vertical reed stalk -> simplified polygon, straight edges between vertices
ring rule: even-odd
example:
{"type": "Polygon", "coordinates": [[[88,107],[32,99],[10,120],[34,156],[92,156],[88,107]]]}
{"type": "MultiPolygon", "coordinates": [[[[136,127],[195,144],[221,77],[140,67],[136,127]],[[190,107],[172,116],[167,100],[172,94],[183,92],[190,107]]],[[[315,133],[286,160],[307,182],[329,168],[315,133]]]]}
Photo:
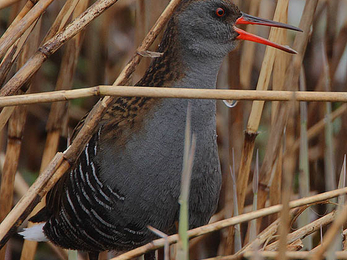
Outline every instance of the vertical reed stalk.
{"type": "MultiPolygon", "coordinates": [[[[0,221],[4,220],[5,216],[9,213],[12,207],[13,199],[14,185],[15,175],[17,171],[18,163],[22,144],[22,140],[27,113],[26,107],[22,106],[18,107],[11,107],[14,112],[9,122],[8,135],[8,142],[7,146],[3,173],[2,178],[0,196],[0,221]]],[[[36,27],[32,35],[32,36],[24,47],[21,53],[20,59],[18,63],[18,68],[23,65],[30,56],[34,51],[38,44],[38,36],[40,29],[41,22],[39,22],[36,27]]],[[[5,257],[6,246],[0,250],[0,259],[3,260],[5,257]]],[[[31,86],[28,83],[25,87],[26,91],[31,86]]]]}
{"type": "MultiPolygon", "coordinates": [[[[0,221],[2,221],[5,217],[12,207],[14,187],[15,174],[17,170],[18,163],[21,147],[22,141],[21,143],[26,116],[26,111],[25,107],[21,106],[16,108],[14,113],[9,122],[8,136],[8,140],[6,152],[5,161],[3,172],[1,180],[0,199],[0,221]]],[[[6,245],[0,251],[0,259],[3,260],[5,259],[6,245]]]]}
{"type": "Polygon", "coordinates": [[[180,206],[179,227],[179,238],[177,246],[177,252],[176,259],[181,260],[189,260],[189,240],[187,232],[189,228],[189,200],[191,176],[193,166],[196,143],[195,135],[191,133],[191,110],[190,105],[188,105],[187,112],[186,123],[185,136],[184,157],[182,173],[181,182],[181,191],[179,199],[180,206]]]}
{"type": "MultiPolygon", "coordinates": [[[[236,150],[238,158],[240,148],[242,144],[242,129],[243,113],[242,113],[244,106],[240,104],[232,109],[224,110],[223,114],[220,115],[224,117],[225,125],[218,128],[224,135],[222,162],[222,168],[227,173],[223,173],[224,185],[223,185],[225,197],[224,210],[225,208],[225,217],[229,217],[240,214],[235,210],[235,203],[237,203],[237,198],[233,196],[235,191],[232,187],[234,186],[234,181],[228,171],[231,161],[233,166],[233,170],[237,169],[239,160],[236,163],[234,159],[234,153],[229,149],[232,147],[236,150]],[[233,118],[230,114],[236,115],[233,118]]],[[[223,74],[229,89],[240,89],[240,62],[241,60],[240,51],[236,50],[229,53],[225,61],[227,72],[223,74]]],[[[239,250],[241,237],[241,233],[240,226],[230,226],[225,232],[222,238],[223,254],[227,255],[239,250]]],[[[242,4],[240,0],[233,1],[237,5],[242,4]]],[[[237,172],[233,171],[233,173],[235,177],[237,172]]]]}
{"type": "MultiPolygon", "coordinates": [[[[279,243],[279,253],[277,259],[282,260],[287,259],[285,253],[287,249],[287,236],[289,232],[290,219],[289,208],[289,204],[291,193],[292,195],[293,180],[295,169],[296,164],[294,162],[295,155],[292,147],[294,143],[294,124],[288,124],[286,132],[287,136],[287,140],[286,143],[288,152],[285,155],[285,159],[283,165],[284,166],[283,171],[283,181],[282,194],[281,194],[283,209],[282,207],[279,229],[279,234],[280,238],[279,243]]],[[[292,106],[291,111],[292,119],[294,119],[295,105],[295,99],[291,102],[290,102],[292,106]]]]}
{"type": "MultiPolygon", "coordinates": [[[[279,151],[284,129],[287,123],[288,115],[291,108],[292,104],[289,102],[280,107],[276,117],[275,124],[271,126],[270,136],[272,137],[267,144],[263,163],[260,172],[260,185],[258,201],[258,208],[263,208],[265,204],[267,196],[267,190],[273,169],[275,167],[277,155],[279,151]]],[[[294,42],[294,47],[299,53],[293,57],[286,74],[284,89],[288,90],[292,90],[297,88],[301,65],[309,38],[309,30],[313,20],[313,18],[318,1],[316,0],[308,0],[305,4],[303,15],[300,22],[300,28],[303,29],[303,33],[296,35],[294,42]]]]}
{"type": "MultiPolygon", "coordinates": [[[[246,89],[250,88],[251,78],[251,74],[254,62],[254,58],[255,54],[256,44],[246,41],[243,44],[240,67],[242,72],[240,75],[240,79],[241,87],[242,89],[246,89]]],[[[261,0],[250,0],[250,5],[249,14],[254,16],[258,16],[259,8],[261,0]]],[[[257,28],[252,25],[248,25],[245,30],[250,33],[256,34],[256,29],[257,28]]]]}
{"type": "MultiPolygon", "coordinates": [[[[63,128],[67,121],[67,106],[66,102],[59,102],[51,104],[52,106],[47,124],[47,136],[46,143],[41,162],[40,173],[44,170],[57,152],[59,140],[63,128]]],[[[83,32],[74,37],[71,41],[68,42],[63,56],[60,71],[55,90],[71,89],[73,82],[73,78],[77,63],[80,48],[83,37],[83,32]]],[[[72,19],[74,19],[84,12],[88,5],[88,1],[84,1],[68,0],[61,10],[52,26],[46,36],[44,41],[49,39],[63,27],[74,10],[72,19]]],[[[23,246],[21,257],[21,260],[33,260],[36,252],[37,242],[33,241],[25,240],[23,246]]],[[[45,203],[43,199],[35,208],[31,214],[31,216],[37,213],[40,209],[44,207],[45,203]]],[[[35,224],[29,223],[28,228],[35,224]]]]}
{"type": "MultiPolygon", "coordinates": [[[[249,118],[245,135],[244,143],[241,157],[241,161],[237,180],[239,189],[238,192],[239,212],[242,213],[243,212],[245,197],[245,193],[249,177],[251,162],[252,159],[255,141],[263,109],[264,103],[263,101],[254,101],[252,104],[252,109],[249,118]]],[[[267,47],[264,58],[256,90],[267,90],[272,71],[274,61],[277,51],[272,48],[267,47]]],[[[274,20],[278,20],[287,10],[288,0],[280,0],[277,5],[274,17],[274,20]]],[[[280,37],[279,30],[275,28],[272,28],[270,34],[269,39],[276,42],[280,37]]]]}
{"type": "MultiPolygon", "coordinates": [[[[281,145],[278,155],[275,168],[273,173],[271,173],[272,177],[270,182],[269,195],[270,205],[275,205],[281,203],[282,174],[283,166],[283,149],[281,145]]],[[[275,57],[273,73],[272,88],[274,90],[283,90],[284,84],[285,75],[288,64],[289,57],[286,53],[280,52],[275,57]]],[[[278,110],[280,102],[275,101],[271,103],[271,126],[275,123],[276,118],[276,114],[278,110]]],[[[284,29],[279,32],[279,37],[278,42],[281,44],[286,45],[288,41],[287,38],[287,33],[284,29]]],[[[287,11],[279,17],[279,22],[287,23],[288,17],[287,11]]],[[[275,214],[269,217],[269,223],[276,220],[279,216],[279,214],[275,214]]]]}
{"type": "MultiPolygon", "coordinates": [[[[326,190],[331,190],[336,189],[336,176],[334,162],[334,157],[333,136],[332,121],[330,117],[332,110],[332,106],[330,102],[326,102],[326,107],[325,118],[326,122],[325,129],[325,150],[324,148],[325,153],[324,157],[325,173],[325,178],[326,190]]],[[[330,92],[331,88],[330,68],[329,65],[328,58],[325,52],[325,48],[323,46],[323,72],[325,76],[325,90],[330,92]]]]}
{"type": "MultiPolygon", "coordinates": [[[[299,164],[299,191],[300,197],[305,197],[309,196],[310,188],[310,180],[309,163],[308,150],[307,127],[307,102],[300,102],[300,141],[299,164]]],[[[310,223],[310,212],[307,210],[301,214],[298,224],[300,228],[310,223]]],[[[306,79],[304,70],[302,68],[300,78],[300,90],[305,92],[306,88],[306,79]]],[[[311,250],[312,248],[312,237],[310,236],[303,241],[303,242],[306,249],[311,250]]]]}

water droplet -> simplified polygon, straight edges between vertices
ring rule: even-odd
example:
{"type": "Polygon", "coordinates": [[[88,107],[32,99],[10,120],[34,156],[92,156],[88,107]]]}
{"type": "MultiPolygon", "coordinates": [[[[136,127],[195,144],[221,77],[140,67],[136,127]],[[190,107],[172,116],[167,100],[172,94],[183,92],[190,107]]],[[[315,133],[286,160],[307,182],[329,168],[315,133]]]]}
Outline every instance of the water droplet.
{"type": "Polygon", "coordinates": [[[223,100],[224,104],[229,108],[232,108],[236,106],[238,102],[237,100],[223,100]]]}

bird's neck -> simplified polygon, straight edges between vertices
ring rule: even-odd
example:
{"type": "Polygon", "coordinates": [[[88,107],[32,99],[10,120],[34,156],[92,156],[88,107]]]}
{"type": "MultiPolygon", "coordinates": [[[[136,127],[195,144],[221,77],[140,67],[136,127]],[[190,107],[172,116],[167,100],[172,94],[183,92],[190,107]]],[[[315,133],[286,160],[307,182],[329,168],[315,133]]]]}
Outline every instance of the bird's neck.
{"type": "Polygon", "coordinates": [[[186,46],[184,46],[180,40],[179,34],[176,27],[169,23],[167,28],[164,34],[163,39],[157,51],[162,54],[161,56],[153,59],[150,65],[142,79],[136,84],[142,86],[186,87],[195,88],[215,88],[218,71],[222,62],[222,58],[210,56],[205,53],[193,52],[186,46]]]}
{"type": "Polygon", "coordinates": [[[193,59],[187,59],[185,62],[186,71],[184,76],[179,80],[172,85],[175,87],[190,88],[211,89],[216,87],[217,76],[220,66],[221,62],[211,62],[202,60],[196,61],[193,59]]]}

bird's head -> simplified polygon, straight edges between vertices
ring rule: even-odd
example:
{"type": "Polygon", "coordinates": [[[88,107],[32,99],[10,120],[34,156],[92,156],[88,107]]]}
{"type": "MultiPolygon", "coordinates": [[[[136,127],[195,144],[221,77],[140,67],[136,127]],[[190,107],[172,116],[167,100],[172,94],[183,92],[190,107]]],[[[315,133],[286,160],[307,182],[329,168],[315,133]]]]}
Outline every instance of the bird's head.
{"type": "Polygon", "coordinates": [[[176,23],[179,40],[186,51],[185,55],[206,56],[211,58],[216,57],[223,57],[235,47],[237,40],[247,40],[265,44],[292,53],[297,53],[289,47],[277,44],[255,35],[246,32],[238,28],[237,25],[242,24],[256,24],[283,28],[301,31],[300,29],[289,25],[248,15],[240,11],[236,5],[229,0],[183,0],[173,18],[175,25],[176,23]]]}

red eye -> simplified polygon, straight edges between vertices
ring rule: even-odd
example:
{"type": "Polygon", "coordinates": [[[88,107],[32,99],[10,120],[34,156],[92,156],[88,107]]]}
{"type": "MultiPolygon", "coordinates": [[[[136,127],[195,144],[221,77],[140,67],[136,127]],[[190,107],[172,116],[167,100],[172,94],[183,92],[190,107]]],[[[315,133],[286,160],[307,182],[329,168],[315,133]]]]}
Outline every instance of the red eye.
{"type": "Polygon", "coordinates": [[[223,17],[225,14],[225,10],[224,9],[219,7],[219,8],[216,9],[216,15],[219,17],[223,17]]]}

